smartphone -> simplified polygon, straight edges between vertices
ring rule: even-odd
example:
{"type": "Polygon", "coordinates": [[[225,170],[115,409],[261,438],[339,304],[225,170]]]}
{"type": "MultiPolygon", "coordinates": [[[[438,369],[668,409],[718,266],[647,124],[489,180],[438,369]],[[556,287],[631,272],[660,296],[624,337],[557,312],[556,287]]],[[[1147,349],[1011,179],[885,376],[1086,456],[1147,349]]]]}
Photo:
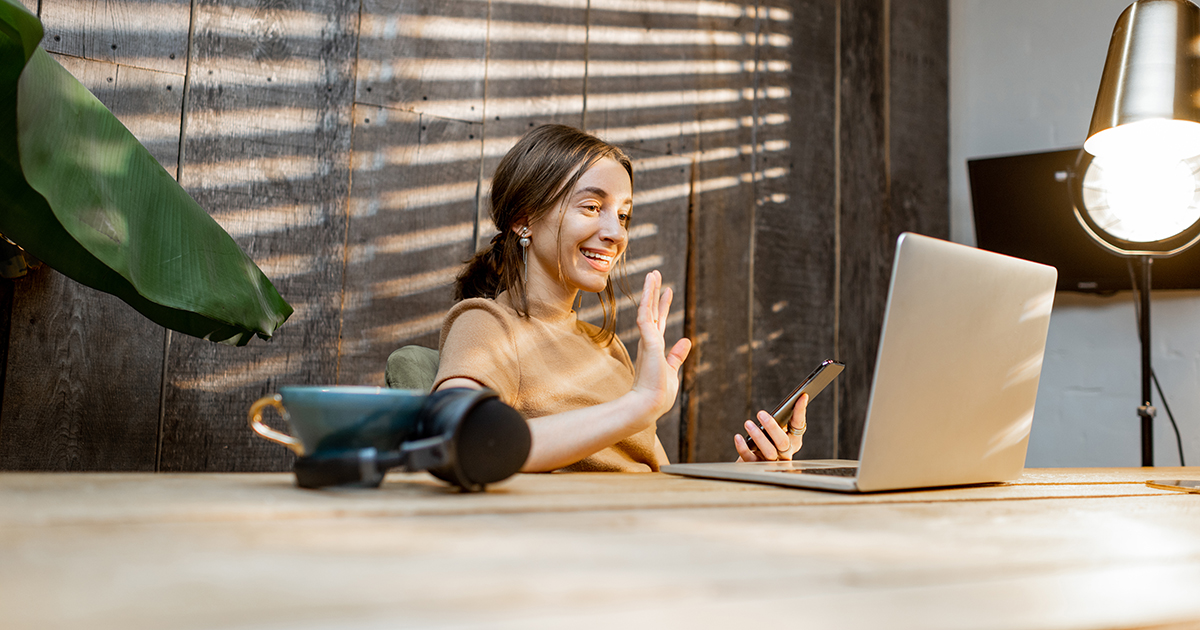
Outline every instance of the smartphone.
{"type": "MultiPolygon", "coordinates": [[[[801,395],[807,393],[809,397],[809,403],[814,398],[843,371],[845,364],[834,360],[825,360],[796,387],[776,408],[771,414],[777,424],[786,430],[791,418],[792,412],[796,403],[801,395]]],[[[752,452],[759,453],[756,443],[748,436],[743,436],[752,452]]],[[[759,429],[766,433],[765,428],[759,423],[759,429]]]]}

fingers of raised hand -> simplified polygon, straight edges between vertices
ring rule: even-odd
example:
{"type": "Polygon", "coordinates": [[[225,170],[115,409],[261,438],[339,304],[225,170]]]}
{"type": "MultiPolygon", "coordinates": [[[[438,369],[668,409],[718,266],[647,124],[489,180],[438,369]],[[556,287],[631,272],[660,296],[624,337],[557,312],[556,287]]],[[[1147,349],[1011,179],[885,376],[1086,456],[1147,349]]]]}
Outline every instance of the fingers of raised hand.
{"type": "Polygon", "coordinates": [[[659,299],[656,321],[660,332],[665,332],[666,326],[671,304],[673,299],[673,290],[668,287],[663,289],[661,297],[659,299]]]}
{"type": "Polygon", "coordinates": [[[638,310],[638,318],[639,324],[650,323],[657,325],[659,319],[658,314],[660,302],[661,276],[658,271],[652,271],[645,276],[643,292],[640,304],[638,310]]]}

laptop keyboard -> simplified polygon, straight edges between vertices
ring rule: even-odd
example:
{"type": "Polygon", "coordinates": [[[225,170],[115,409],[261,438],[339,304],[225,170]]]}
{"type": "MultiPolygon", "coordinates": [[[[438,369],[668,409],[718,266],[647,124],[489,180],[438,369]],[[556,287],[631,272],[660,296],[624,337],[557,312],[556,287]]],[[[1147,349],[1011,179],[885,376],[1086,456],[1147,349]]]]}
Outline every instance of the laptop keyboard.
{"type": "Polygon", "coordinates": [[[830,467],[826,468],[815,468],[778,470],[778,472],[783,472],[797,474],[813,474],[834,476],[847,477],[855,477],[858,471],[858,467],[830,467]]]}

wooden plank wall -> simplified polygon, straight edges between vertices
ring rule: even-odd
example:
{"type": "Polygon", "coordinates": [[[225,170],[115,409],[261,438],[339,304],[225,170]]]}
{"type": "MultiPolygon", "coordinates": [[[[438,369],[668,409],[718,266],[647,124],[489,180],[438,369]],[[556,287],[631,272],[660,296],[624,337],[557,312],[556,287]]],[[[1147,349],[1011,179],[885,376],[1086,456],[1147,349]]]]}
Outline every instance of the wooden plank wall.
{"type": "MultiPolygon", "coordinates": [[[[855,456],[895,236],[905,229],[945,237],[948,232],[946,152],[947,6],[945,0],[558,0],[43,0],[29,3],[46,25],[45,48],[106,103],[259,264],[297,311],[271,342],[233,349],[163,331],[116,300],[41,269],[0,289],[0,469],[216,471],[282,470],[291,464],[289,451],[251,436],[243,417],[250,402],[287,384],[382,384],[384,361],[393,348],[412,343],[434,346],[459,264],[495,232],[485,211],[491,173],[502,154],[529,128],[549,121],[581,126],[624,147],[635,162],[635,215],[628,266],[633,293],[648,270],[658,268],[678,294],[668,334],[672,340],[689,330],[697,343],[677,408],[660,421],[659,435],[674,460],[722,460],[734,457],[731,435],[756,408],[771,405],[820,359],[837,356],[851,364],[834,393],[814,402],[806,456],[855,456]]],[[[633,302],[623,300],[617,329],[634,352],[633,302]]],[[[581,312],[599,318],[594,300],[581,312]]]]}
{"type": "Polygon", "coordinates": [[[945,47],[948,36],[948,14],[942,5],[921,0],[843,0],[839,74],[841,79],[838,238],[840,269],[838,275],[837,352],[849,367],[840,379],[834,454],[857,459],[896,238],[905,230],[948,238],[947,99],[928,96],[948,93],[948,60],[945,47]]]}
{"type": "Polygon", "coordinates": [[[698,336],[703,340],[698,370],[697,460],[725,460],[735,456],[729,437],[757,409],[771,407],[823,358],[836,358],[848,364],[831,393],[814,400],[804,456],[857,458],[896,237],[905,230],[948,238],[947,150],[948,14],[946,3],[921,0],[798,0],[759,4],[761,19],[756,29],[758,76],[752,163],[737,172],[754,174],[745,197],[736,201],[705,192],[721,209],[702,206],[698,249],[701,253],[698,336]],[[753,278],[749,305],[743,288],[745,277],[753,278]],[[725,239],[736,232],[736,244],[727,251],[725,239]],[[723,333],[722,341],[704,339],[715,330],[723,333]],[[737,254],[751,252],[749,266],[737,254]]]}

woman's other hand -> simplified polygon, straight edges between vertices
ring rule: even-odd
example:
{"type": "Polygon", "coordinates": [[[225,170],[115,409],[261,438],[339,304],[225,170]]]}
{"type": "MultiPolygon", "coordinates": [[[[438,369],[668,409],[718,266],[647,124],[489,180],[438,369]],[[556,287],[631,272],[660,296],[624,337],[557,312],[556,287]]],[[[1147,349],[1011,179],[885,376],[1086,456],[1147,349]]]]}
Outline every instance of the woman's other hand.
{"type": "Polygon", "coordinates": [[[691,341],[685,337],[681,339],[667,352],[664,336],[673,295],[671,288],[662,288],[662,274],[656,270],[646,274],[642,296],[638,310],[637,323],[640,334],[635,370],[635,380],[632,391],[645,399],[651,410],[655,421],[671,409],[679,389],[679,370],[691,350],[691,341]]]}
{"type": "Polygon", "coordinates": [[[757,415],[759,422],[748,420],[744,423],[748,434],[757,448],[757,452],[753,450],[742,435],[735,434],[734,441],[739,457],[738,461],[752,462],[757,461],[778,461],[789,460],[802,446],[804,433],[806,429],[806,409],[809,398],[808,394],[803,394],[796,402],[786,431],[780,427],[767,411],[759,411],[757,415]],[[765,432],[759,428],[759,424],[766,428],[765,432]]]}

